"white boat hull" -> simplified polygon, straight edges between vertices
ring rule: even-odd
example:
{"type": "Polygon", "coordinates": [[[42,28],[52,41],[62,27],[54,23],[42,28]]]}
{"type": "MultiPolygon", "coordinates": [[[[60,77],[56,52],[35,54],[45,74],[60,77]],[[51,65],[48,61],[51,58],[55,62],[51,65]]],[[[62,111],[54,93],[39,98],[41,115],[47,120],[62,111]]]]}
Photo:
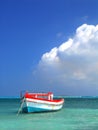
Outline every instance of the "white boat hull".
{"type": "Polygon", "coordinates": [[[23,106],[23,110],[22,108],[23,112],[38,112],[49,111],[53,111],[60,110],[62,108],[64,100],[63,99],[58,102],[48,101],[41,100],[35,99],[25,98],[23,106]]]}

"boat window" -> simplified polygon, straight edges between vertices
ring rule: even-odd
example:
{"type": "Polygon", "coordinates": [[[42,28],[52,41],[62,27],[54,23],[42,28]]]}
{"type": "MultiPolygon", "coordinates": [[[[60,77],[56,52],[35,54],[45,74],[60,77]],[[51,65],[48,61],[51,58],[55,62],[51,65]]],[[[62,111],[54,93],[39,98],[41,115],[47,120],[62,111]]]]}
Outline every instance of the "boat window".
{"type": "Polygon", "coordinates": [[[38,96],[38,98],[41,98],[48,99],[48,96],[38,96]]]}

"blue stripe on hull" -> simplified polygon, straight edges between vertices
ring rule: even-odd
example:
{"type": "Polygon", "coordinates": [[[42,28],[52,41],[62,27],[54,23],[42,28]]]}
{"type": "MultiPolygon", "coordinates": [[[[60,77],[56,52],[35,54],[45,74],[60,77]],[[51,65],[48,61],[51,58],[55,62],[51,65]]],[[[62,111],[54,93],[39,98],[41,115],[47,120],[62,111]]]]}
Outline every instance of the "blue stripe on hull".
{"type": "Polygon", "coordinates": [[[29,113],[34,112],[39,112],[50,111],[50,110],[45,109],[41,108],[29,107],[24,107],[23,110],[23,112],[29,113]]]}

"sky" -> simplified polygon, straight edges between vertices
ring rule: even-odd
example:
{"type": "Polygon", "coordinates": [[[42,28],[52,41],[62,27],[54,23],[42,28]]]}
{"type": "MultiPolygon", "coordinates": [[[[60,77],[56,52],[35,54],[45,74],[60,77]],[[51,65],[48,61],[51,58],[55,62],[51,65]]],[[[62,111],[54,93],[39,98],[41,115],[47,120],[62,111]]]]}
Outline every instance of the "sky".
{"type": "Polygon", "coordinates": [[[98,96],[98,14],[98,0],[0,0],[0,97],[5,96],[19,96],[21,90],[26,90],[34,92],[45,92],[52,91],[55,95],[72,96],[98,96]]]}

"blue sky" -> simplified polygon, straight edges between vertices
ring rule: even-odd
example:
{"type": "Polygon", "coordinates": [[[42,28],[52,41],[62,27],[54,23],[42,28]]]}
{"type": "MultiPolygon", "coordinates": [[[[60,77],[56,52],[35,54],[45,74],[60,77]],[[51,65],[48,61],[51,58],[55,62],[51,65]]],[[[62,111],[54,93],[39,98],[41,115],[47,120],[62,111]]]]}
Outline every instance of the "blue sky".
{"type": "Polygon", "coordinates": [[[98,83],[97,79],[98,75],[98,69],[97,65],[98,61],[97,58],[98,54],[94,52],[98,49],[97,40],[98,32],[97,28],[98,20],[98,7],[97,9],[98,1],[96,0],[1,0],[0,3],[0,96],[18,96],[21,90],[44,91],[53,91],[57,95],[98,95],[97,90],[98,92],[98,83]],[[84,43],[84,40],[80,37],[85,37],[89,32],[93,32],[86,37],[87,45],[82,45],[82,39],[84,43]],[[58,61],[55,59],[59,59],[62,63],[62,70],[58,66],[58,61]],[[95,35],[91,40],[95,43],[92,45],[89,39],[89,37],[95,35]],[[88,63],[92,63],[96,63],[91,66],[88,66],[88,63]],[[89,51],[92,53],[85,54],[84,51],[89,52],[89,51]],[[90,69],[86,72],[86,69],[81,69],[82,68],[88,68],[90,69]],[[88,72],[93,66],[92,72],[88,72]],[[97,49],[92,50],[93,46],[97,49]],[[80,56],[79,50],[82,54],[80,56]],[[91,79],[87,79],[88,76],[91,79]],[[74,78],[71,77],[73,74],[74,78]],[[84,34],[82,36],[81,32],[84,34]],[[77,41],[79,43],[77,46],[77,41]],[[77,66],[79,68],[76,70],[77,66]],[[77,50],[74,48],[77,47],[77,50]],[[68,50],[67,48],[71,48],[68,50]],[[72,55],[69,57],[68,55],[72,55]],[[95,59],[94,61],[91,59],[95,59]],[[86,73],[84,74],[84,70],[86,73]],[[93,27],[89,26],[92,25],[93,27]]]}

